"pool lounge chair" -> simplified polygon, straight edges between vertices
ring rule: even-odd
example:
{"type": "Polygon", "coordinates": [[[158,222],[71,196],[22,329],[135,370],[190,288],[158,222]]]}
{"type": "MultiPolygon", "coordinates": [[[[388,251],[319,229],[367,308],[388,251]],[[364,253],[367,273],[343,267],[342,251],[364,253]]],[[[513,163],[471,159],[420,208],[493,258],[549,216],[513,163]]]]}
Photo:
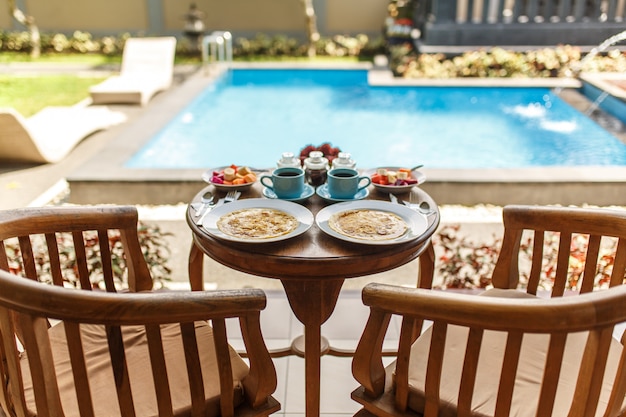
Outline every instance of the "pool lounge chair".
{"type": "Polygon", "coordinates": [[[93,104],[118,103],[125,103],[145,105],[157,92],[168,89],[172,83],[176,41],[175,37],[157,37],[153,38],[132,38],[127,40],[124,49],[120,74],[109,78],[102,82],[90,88],[90,93],[93,104]]]}
{"type": "Polygon", "coordinates": [[[125,121],[126,117],[123,113],[112,111],[105,106],[69,107],[47,107],[29,118],[25,118],[12,108],[0,108],[0,160],[16,162],[51,163],[60,161],[82,140],[93,133],[125,121]]]}

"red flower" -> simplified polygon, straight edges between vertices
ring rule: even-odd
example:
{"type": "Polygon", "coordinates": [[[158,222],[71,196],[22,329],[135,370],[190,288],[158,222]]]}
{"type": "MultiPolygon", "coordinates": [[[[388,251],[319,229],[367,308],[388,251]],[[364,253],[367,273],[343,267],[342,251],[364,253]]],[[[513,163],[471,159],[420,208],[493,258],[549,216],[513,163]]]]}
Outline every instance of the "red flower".
{"type": "Polygon", "coordinates": [[[323,154],[330,162],[337,157],[338,153],[342,150],[338,147],[333,147],[330,143],[326,142],[316,147],[312,145],[308,145],[300,151],[300,158],[302,162],[308,157],[310,152],[315,151],[321,151],[323,154]]]}

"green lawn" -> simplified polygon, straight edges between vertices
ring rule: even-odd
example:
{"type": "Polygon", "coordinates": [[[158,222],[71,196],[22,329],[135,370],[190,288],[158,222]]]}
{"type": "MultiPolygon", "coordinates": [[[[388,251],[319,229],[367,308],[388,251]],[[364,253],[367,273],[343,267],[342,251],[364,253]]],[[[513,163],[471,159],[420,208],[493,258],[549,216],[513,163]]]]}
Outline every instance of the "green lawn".
{"type": "MultiPolygon", "coordinates": [[[[105,78],[89,78],[70,75],[40,75],[36,76],[0,75],[0,107],[13,107],[25,117],[31,116],[46,106],[66,106],[75,104],[88,97],[88,87],[100,82],[105,78]]],[[[81,63],[95,66],[121,62],[121,56],[108,56],[96,54],[45,54],[34,60],[26,53],[2,52],[0,56],[0,64],[33,62],[42,63],[81,63]]],[[[310,60],[307,58],[280,57],[246,57],[244,61],[289,61],[310,60]]],[[[200,60],[198,56],[177,57],[175,63],[200,64],[200,60]]],[[[315,61],[356,61],[356,58],[317,57],[315,61]]]]}
{"type": "Polygon", "coordinates": [[[77,53],[71,54],[54,53],[42,54],[39,58],[35,59],[31,58],[29,54],[22,52],[0,52],[0,63],[30,62],[43,63],[80,63],[94,65],[100,65],[110,63],[121,62],[121,56],[110,56],[99,54],[81,54],[77,53]]]}
{"type": "MultiPolygon", "coordinates": [[[[104,80],[102,76],[95,78],[70,75],[47,75],[29,76],[0,74],[0,107],[13,107],[25,117],[30,116],[47,106],[68,106],[73,105],[88,97],[88,87],[104,80]]],[[[28,54],[13,52],[2,52],[0,56],[0,63],[25,63],[29,62],[44,63],[81,63],[96,66],[121,61],[121,57],[110,57],[98,54],[45,54],[34,61],[28,54]]]]}
{"type": "Polygon", "coordinates": [[[90,78],[66,75],[24,76],[0,75],[0,107],[13,107],[25,117],[31,116],[46,106],[68,106],[73,105],[88,97],[88,87],[103,81],[104,77],[90,78]]]}

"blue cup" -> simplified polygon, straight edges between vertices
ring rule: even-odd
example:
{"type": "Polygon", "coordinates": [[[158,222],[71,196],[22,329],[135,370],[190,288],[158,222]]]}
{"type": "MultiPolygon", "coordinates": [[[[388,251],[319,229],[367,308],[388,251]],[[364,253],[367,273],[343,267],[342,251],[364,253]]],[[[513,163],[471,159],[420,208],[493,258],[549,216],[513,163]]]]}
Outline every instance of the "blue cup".
{"type": "Polygon", "coordinates": [[[261,175],[260,180],[261,184],[274,192],[277,197],[287,199],[300,197],[304,191],[304,170],[296,167],[282,167],[274,170],[271,175],[261,175]]]}
{"type": "Polygon", "coordinates": [[[335,168],[328,172],[327,180],[328,192],[330,197],[340,199],[350,199],[355,197],[357,193],[368,187],[371,183],[371,179],[367,176],[359,176],[357,169],[347,168],[335,168]]]}

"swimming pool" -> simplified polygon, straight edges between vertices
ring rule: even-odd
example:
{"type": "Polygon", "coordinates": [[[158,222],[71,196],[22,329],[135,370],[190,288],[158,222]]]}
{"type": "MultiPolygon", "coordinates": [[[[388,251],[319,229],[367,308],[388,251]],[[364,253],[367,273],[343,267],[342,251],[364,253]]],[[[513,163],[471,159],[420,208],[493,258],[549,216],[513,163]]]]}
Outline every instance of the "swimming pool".
{"type": "Polygon", "coordinates": [[[422,163],[431,168],[506,168],[542,166],[595,166],[626,165],[626,146],[605,130],[570,106],[546,88],[490,87],[375,87],[367,85],[367,70],[299,69],[232,69],[203,91],[124,165],[130,168],[182,169],[219,166],[235,163],[261,168],[272,167],[283,151],[297,152],[306,145],[328,142],[352,154],[360,167],[372,167],[380,165],[411,165],[422,163]]]}

